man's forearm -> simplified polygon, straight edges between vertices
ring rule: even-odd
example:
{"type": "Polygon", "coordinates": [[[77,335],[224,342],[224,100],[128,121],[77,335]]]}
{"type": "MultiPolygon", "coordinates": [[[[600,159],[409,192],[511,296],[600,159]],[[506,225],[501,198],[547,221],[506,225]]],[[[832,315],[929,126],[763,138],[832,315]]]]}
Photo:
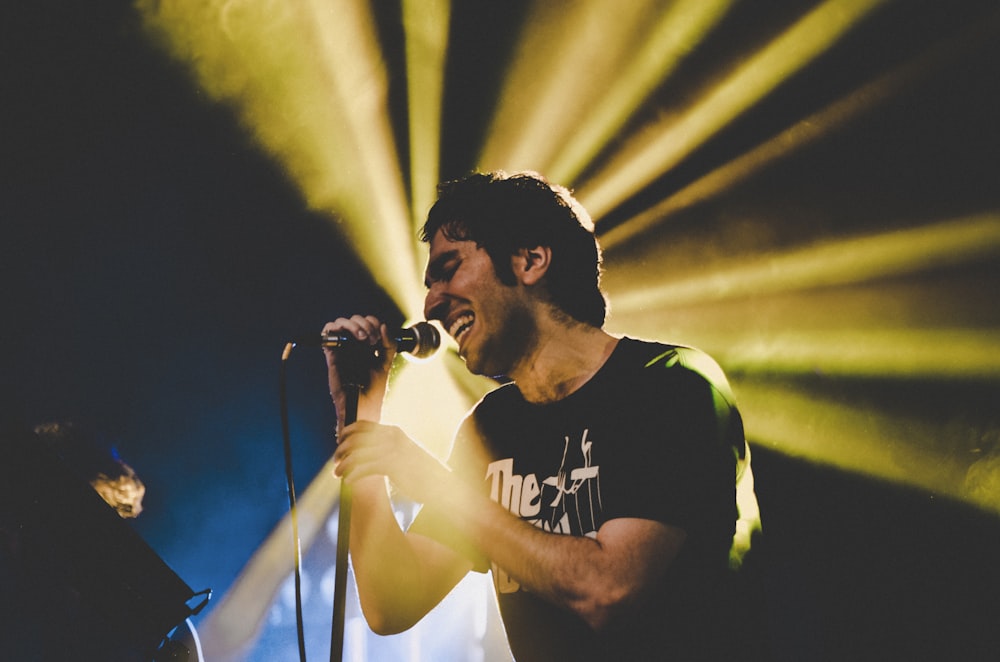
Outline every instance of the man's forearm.
{"type": "Polygon", "coordinates": [[[452,563],[453,557],[433,542],[403,532],[397,522],[382,477],[372,477],[355,483],[350,546],[362,610],[372,630],[380,634],[393,634],[410,628],[442,599],[468,569],[452,563]]]}
{"type": "Polygon", "coordinates": [[[650,583],[659,579],[683,540],[683,532],[658,523],[644,520],[614,520],[594,538],[545,532],[518,518],[485,496],[454,479],[437,488],[433,497],[439,511],[447,513],[453,524],[464,532],[476,547],[529,591],[576,613],[594,629],[600,629],[621,609],[639,597],[650,583]]]}

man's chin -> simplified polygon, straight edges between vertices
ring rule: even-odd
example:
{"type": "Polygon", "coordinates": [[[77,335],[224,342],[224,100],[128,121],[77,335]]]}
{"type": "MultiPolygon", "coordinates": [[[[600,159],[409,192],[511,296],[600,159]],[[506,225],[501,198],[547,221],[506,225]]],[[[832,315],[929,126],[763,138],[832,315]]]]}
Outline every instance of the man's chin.
{"type": "Polygon", "coordinates": [[[489,376],[484,364],[473,352],[472,354],[460,351],[459,354],[460,358],[464,361],[466,368],[471,374],[482,376],[489,376]]]}

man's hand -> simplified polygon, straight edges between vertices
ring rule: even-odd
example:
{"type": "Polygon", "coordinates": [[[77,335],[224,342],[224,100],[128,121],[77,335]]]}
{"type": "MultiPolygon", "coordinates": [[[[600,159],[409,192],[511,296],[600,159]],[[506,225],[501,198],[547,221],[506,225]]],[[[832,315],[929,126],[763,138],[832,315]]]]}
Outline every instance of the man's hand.
{"type": "Polygon", "coordinates": [[[342,430],[340,441],[334,455],[335,475],[351,484],[370,476],[387,476],[395,487],[411,499],[419,503],[433,502],[453,479],[450,469],[411,439],[398,427],[378,424],[370,421],[360,420],[342,430]]]}
{"type": "MultiPolygon", "coordinates": [[[[359,394],[358,419],[379,421],[388,379],[389,370],[396,352],[385,325],[377,317],[355,315],[349,318],[340,318],[325,325],[322,332],[324,335],[334,333],[349,333],[361,343],[367,343],[378,356],[367,365],[368,374],[360,377],[365,386],[359,394]]],[[[324,348],[328,370],[328,379],[331,397],[338,416],[338,429],[343,426],[346,406],[346,398],[344,389],[351,376],[343,374],[345,370],[355,368],[344,364],[351,358],[346,355],[347,350],[324,348]]]]}

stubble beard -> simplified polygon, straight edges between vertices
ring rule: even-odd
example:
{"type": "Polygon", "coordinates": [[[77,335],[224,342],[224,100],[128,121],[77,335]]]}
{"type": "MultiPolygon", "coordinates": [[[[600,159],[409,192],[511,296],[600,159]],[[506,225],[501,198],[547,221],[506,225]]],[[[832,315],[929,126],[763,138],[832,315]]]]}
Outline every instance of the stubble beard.
{"type": "Polygon", "coordinates": [[[537,342],[538,326],[527,307],[521,305],[508,308],[499,329],[484,339],[477,352],[471,354],[465,357],[467,369],[474,374],[497,378],[509,378],[530,353],[537,342]]]}

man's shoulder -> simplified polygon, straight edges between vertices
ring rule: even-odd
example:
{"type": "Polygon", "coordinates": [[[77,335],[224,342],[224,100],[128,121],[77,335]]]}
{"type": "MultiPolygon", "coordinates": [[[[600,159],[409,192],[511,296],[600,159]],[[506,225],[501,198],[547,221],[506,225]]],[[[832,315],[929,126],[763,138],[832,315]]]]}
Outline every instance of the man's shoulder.
{"type": "Polygon", "coordinates": [[[693,346],[636,340],[634,342],[641,346],[641,353],[648,357],[642,365],[646,368],[657,367],[668,368],[681,367],[698,373],[710,381],[723,377],[722,368],[714,358],[706,352],[693,346]]]}
{"type": "Polygon", "coordinates": [[[658,341],[640,339],[624,336],[620,342],[614,358],[618,364],[640,369],[659,368],[667,369],[678,368],[704,373],[706,377],[714,373],[721,373],[721,369],[711,356],[705,352],[692,346],[658,341]]]}
{"type": "Polygon", "coordinates": [[[687,345],[624,338],[623,342],[627,341],[631,348],[629,352],[636,357],[635,363],[641,364],[645,373],[661,374],[665,371],[691,373],[720,389],[729,390],[728,380],[720,364],[708,353],[698,348],[687,345]]]}

